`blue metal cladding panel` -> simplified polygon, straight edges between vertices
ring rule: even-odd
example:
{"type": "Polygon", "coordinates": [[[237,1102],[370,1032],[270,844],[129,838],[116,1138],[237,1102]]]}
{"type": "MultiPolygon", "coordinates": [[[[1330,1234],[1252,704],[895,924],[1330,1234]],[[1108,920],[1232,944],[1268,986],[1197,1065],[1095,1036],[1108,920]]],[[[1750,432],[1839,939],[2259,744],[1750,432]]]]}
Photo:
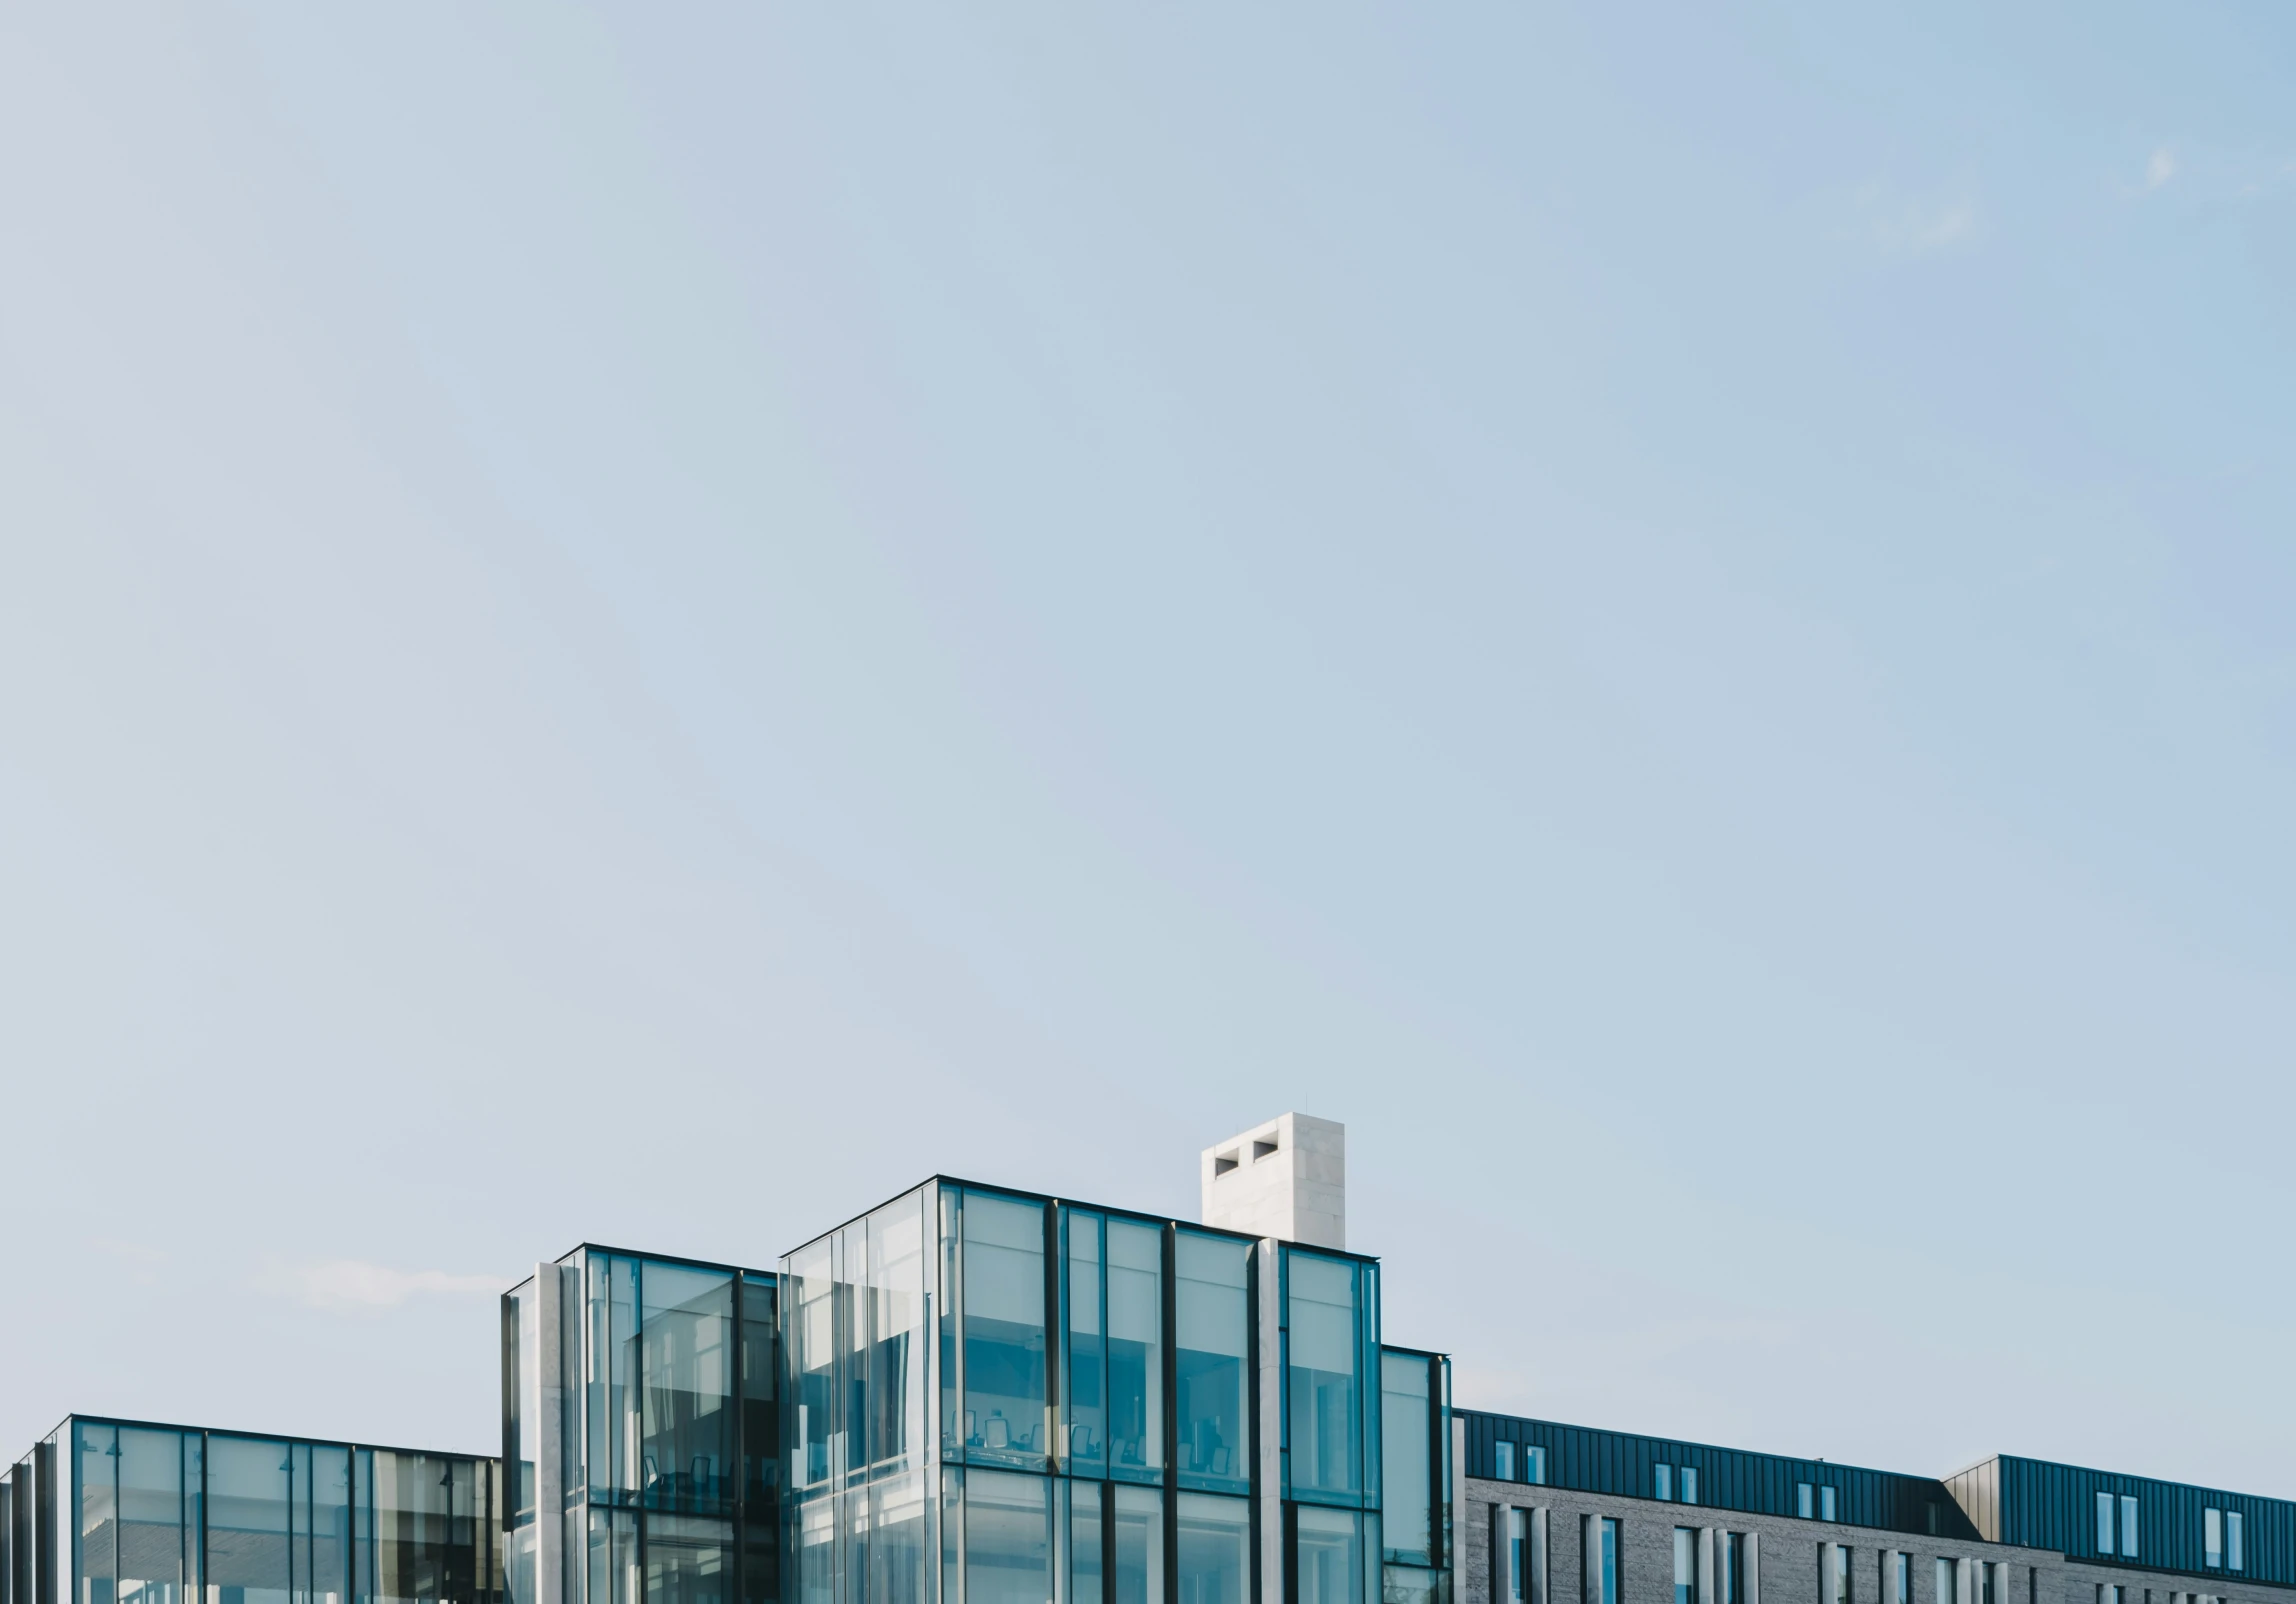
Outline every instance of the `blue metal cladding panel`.
{"type": "Polygon", "coordinates": [[[2063,1553],[2088,1562],[2184,1572],[2232,1584],[2241,1580],[2286,1585],[2296,1584],[2296,1503],[2004,1455],[1999,1461],[2002,1540],[2063,1553]],[[2113,1555],[2099,1552],[2096,1494],[2112,1495],[2117,1513],[2121,1497],[2135,1497],[2138,1509],[2138,1553],[2132,1560],[2120,1557],[2117,1526],[2113,1555]],[[2205,1511],[2211,1508],[2243,1516],[2243,1568],[2238,1571],[2205,1565],[2205,1511]]]}
{"type": "Polygon", "coordinates": [[[1940,1482],[1934,1479],[1474,1411],[1454,1411],[1466,1424],[1467,1474],[1492,1479],[1498,1442],[1518,1444],[1515,1459],[1520,1479],[1525,1445],[1545,1449],[1547,1485],[1608,1495],[1653,1498],[1657,1465],[1674,1467],[1675,1501],[1680,1502],[1680,1469],[1696,1471],[1699,1506],[1790,1517],[1798,1514],[1798,1487],[1834,1488],[1838,1523],[1917,1534],[1967,1539],[1978,1536],[1968,1517],[1940,1482]]]}

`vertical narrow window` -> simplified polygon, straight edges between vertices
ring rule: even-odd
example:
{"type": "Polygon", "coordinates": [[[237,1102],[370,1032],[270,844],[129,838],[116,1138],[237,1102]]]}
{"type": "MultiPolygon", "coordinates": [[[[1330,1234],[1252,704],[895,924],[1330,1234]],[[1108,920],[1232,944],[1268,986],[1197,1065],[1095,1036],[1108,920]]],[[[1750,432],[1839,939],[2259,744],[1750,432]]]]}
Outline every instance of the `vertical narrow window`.
{"type": "Polygon", "coordinates": [[[1381,1480],[1384,1514],[1379,1538],[1388,1557],[1401,1564],[1432,1565],[1437,1557],[1432,1539],[1435,1492],[1431,1443],[1436,1433],[1439,1392],[1433,1385],[1430,1361],[1423,1356],[1390,1352],[1381,1354],[1381,1480]]]}
{"type": "Polygon", "coordinates": [[[1494,1474],[1496,1479],[1510,1481],[1514,1479],[1514,1453],[1515,1445],[1509,1442],[1501,1441],[1495,1444],[1494,1455],[1494,1474]]]}
{"type": "Polygon", "coordinates": [[[1851,1580],[1852,1550],[1848,1545],[1830,1544],[1832,1555],[1832,1571],[1828,1596],[1830,1604],[1852,1604],[1852,1585],[1851,1580]]]}
{"type": "Polygon", "coordinates": [[[1527,1534],[1528,1512],[1509,1508],[1500,1511],[1500,1550],[1495,1559],[1500,1569],[1502,1604],[1527,1604],[1527,1534]]]}
{"type": "Polygon", "coordinates": [[[1744,1536],[1738,1533],[1724,1531],[1717,1536],[1717,1604],[1740,1604],[1743,1597],[1743,1564],[1744,1536]]]}
{"type": "MultiPolygon", "coordinates": [[[[1068,1354],[1062,1371],[1065,1420],[1061,1447],[1064,1467],[1076,1476],[1098,1476],[1106,1466],[1109,1433],[1106,1352],[1103,1315],[1105,1280],[1103,1245],[1104,1217],[1093,1213],[1064,1210],[1062,1218],[1067,1264],[1066,1289],[1068,1354]]],[[[1100,1515],[1096,1499],[1089,1510],[1096,1542],[1100,1515]]],[[[1079,1514],[1076,1529],[1081,1534],[1085,1517],[1079,1514]]],[[[1098,1572],[1094,1570],[1092,1587],[1099,1588],[1098,1572]]]]}
{"type": "Polygon", "coordinates": [[[2235,1571],[2244,1570],[2244,1518],[2242,1512],[2228,1511],[2225,1518],[2226,1531],[2225,1536],[2226,1565],[2228,1569],[2235,1571]]]}
{"type": "Polygon", "coordinates": [[[1677,1526],[1673,1533],[1673,1571],[1674,1581],[1673,1604],[1698,1604],[1698,1533],[1695,1529],[1677,1526]]]}
{"type": "Polygon", "coordinates": [[[2119,1499],[2119,1550],[2121,1557],[2132,1560],[2139,1557],[2139,1529],[2138,1502],[2136,1496],[2124,1495],[2119,1499]]]}
{"type": "Polygon", "coordinates": [[[1292,1250],[1286,1255],[1288,1366],[1285,1381],[1288,1405],[1290,1483],[1294,1488],[1349,1495],[1363,1490],[1362,1461],[1358,1279],[1354,1264],[1292,1250]]]}
{"type": "Polygon", "coordinates": [[[1619,1604],[1619,1521],[1604,1517],[1600,1522],[1599,1593],[1595,1604],[1619,1604]]]}
{"type": "Polygon", "coordinates": [[[962,1207],[964,1438],[967,1459],[1040,1468],[1052,1448],[1045,1438],[1046,1403],[1045,1217],[1043,1204],[968,1191],[962,1207]]]}
{"type": "Polygon", "coordinates": [[[1697,1470],[1693,1467],[1684,1466],[1679,1468],[1679,1501],[1685,1504],[1694,1505],[1698,1502],[1697,1470]]]}
{"type": "Polygon", "coordinates": [[[1176,1343],[1174,1361],[1177,1416],[1176,1453],[1182,1485],[1249,1489],[1248,1336],[1248,1244],[1180,1230],[1176,1237],[1176,1343]]]}
{"type": "Polygon", "coordinates": [[[1165,1457],[1161,1437],[1164,1412],[1162,1385],[1163,1231],[1158,1227],[1110,1218],[1106,1227],[1108,1410],[1107,1429],[1111,1473],[1121,1479],[1159,1480],[1165,1457]]]}
{"type": "Polygon", "coordinates": [[[2222,1568],[2223,1529],[2222,1514],[2217,1508],[2206,1508],[2204,1512],[2204,1565],[2209,1568],[2222,1568]]]}
{"type": "Polygon", "coordinates": [[[2100,1491],[2095,1494],[2096,1532],[2096,1548],[2099,1553],[2110,1555],[2115,1551],[2114,1534],[2114,1520],[2115,1500],[2114,1495],[2108,1492],[2100,1491]]]}
{"type": "Polygon", "coordinates": [[[1813,1518],[1813,1488],[1811,1483],[1797,1483],[1797,1514],[1804,1519],[1813,1518]]]}
{"type": "Polygon", "coordinates": [[[1957,1563],[1949,1557],[1938,1557],[1934,1563],[1935,1596],[1933,1604],[1960,1604],[1957,1563]]]}
{"type": "Polygon", "coordinates": [[[1546,1458],[1544,1446],[1527,1444],[1523,1447],[1523,1479],[1529,1484],[1544,1485],[1546,1481],[1546,1458]]]}
{"type": "Polygon", "coordinates": [[[1836,1489],[1829,1485],[1820,1488],[1820,1519],[1830,1522],[1835,1521],[1837,1517],[1836,1489]]]}
{"type": "Polygon", "coordinates": [[[1670,1501],[1672,1496],[1671,1467],[1665,1464],[1657,1464],[1653,1471],[1653,1496],[1660,1501],[1670,1501]]]}
{"type": "Polygon", "coordinates": [[[1912,1604],[1910,1579],[1911,1573],[1911,1556],[1903,1551],[1891,1555],[1890,1571],[1891,1575],[1888,1596],[1889,1604],[1912,1604]]]}

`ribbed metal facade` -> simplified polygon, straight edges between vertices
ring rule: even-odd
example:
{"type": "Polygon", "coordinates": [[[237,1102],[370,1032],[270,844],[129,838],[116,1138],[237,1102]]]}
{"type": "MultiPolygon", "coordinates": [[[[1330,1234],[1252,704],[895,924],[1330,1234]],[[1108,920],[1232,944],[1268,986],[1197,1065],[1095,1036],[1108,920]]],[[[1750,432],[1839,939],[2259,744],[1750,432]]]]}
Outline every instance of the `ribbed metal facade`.
{"type": "Polygon", "coordinates": [[[1682,1468],[1696,1473],[1697,1505],[1791,1518],[1800,1514],[1800,1487],[1811,1487],[1813,1515],[1821,1508],[1821,1489],[1834,1488],[1836,1522],[1918,1535],[1969,1539],[1980,1534],[1940,1480],[1804,1459],[1791,1458],[1470,1410],[1456,1410],[1466,1425],[1467,1474],[1485,1479],[1495,1476],[1497,1443],[1514,1443],[1515,1480],[1524,1476],[1524,1445],[1544,1449],[1546,1484],[1570,1490],[1653,1499],[1660,1465],[1669,1467],[1672,1501],[1681,1502],[1682,1468]]]}
{"type": "Polygon", "coordinates": [[[2012,1456],[1996,1456],[1949,1478],[1954,1491],[1968,1504],[1983,1535],[1993,1540],[2055,1551],[2086,1562],[2192,1573],[2229,1586],[2244,1581],[2296,1586],[2296,1503],[2012,1456]],[[2206,1510],[2242,1516],[2241,1569],[2231,1569],[2228,1542],[2217,1567],[2206,1564],[2206,1510]],[[2137,1500],[2136,1555],[2123,1555],[2118,1505],[2125,1496],[2137,1500]],[[2113,1496],[2116,1527],[2109,1552],[2102,1542],[2096,1502],[2099,1492],[2113,1496]]]}

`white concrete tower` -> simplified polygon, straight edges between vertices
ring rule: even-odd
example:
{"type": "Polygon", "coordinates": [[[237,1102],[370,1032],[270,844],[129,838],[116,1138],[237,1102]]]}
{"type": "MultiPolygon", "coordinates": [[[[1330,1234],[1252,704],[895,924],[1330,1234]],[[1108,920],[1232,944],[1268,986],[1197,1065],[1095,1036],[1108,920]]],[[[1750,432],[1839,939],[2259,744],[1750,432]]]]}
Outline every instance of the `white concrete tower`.
{"type": "Polygon", "coordinates": [[[1315,1247],[1345,1249],[1345,1160],[1343,1124],[1289,1111],[1275,1119],[1204,1150],[1201,1155],[1202,1221],[1207,1225],[1315,1247]]]}

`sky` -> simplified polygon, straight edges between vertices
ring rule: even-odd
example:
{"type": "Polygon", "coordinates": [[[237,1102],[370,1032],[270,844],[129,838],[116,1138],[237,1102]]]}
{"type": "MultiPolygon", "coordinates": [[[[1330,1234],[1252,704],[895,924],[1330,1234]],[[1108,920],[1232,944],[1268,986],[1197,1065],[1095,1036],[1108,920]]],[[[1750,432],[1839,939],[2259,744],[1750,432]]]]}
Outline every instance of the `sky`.
{"type": "Polygon", "coordinates": [[[839,5],[11,7],[0,13],[0,1136],[11,1272],[0,1283],[0,1456],[77,1411],[485,1452],[496,1434],[495,1293],[582,1239],[758,1265],[935,1171],[1193,1218],[1199,1149],[1290,1107],[1348,1124],[1351,1246],[1384,1258],[1388,1340],[1451,1352],[1462,1405],[1933,1474],[2008,1451],[2289,1497],[2296,732],[2296,14],[2276,4],[887,6],[839,5]]]}

